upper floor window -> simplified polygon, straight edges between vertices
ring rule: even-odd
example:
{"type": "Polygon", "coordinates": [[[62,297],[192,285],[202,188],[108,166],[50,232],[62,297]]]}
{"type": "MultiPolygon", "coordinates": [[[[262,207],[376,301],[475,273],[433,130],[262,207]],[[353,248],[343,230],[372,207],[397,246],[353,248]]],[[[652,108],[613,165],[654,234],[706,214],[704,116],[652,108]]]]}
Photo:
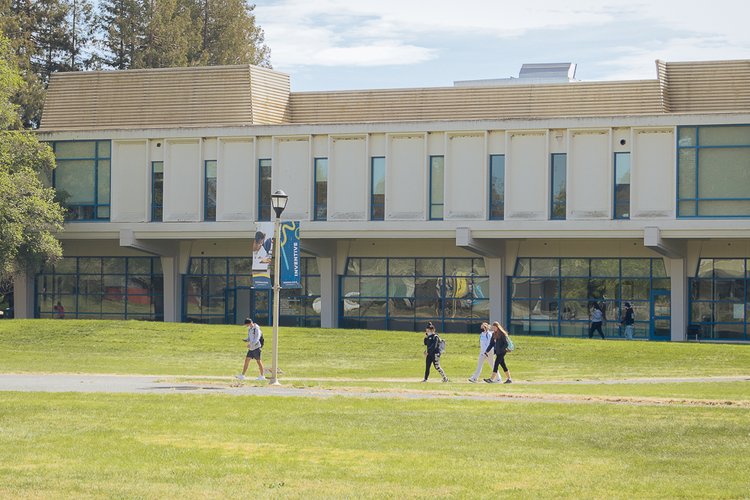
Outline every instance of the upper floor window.
{"type": "Polygon", "coordinates": [[[384,220],[385,206],[385,157],[373,157],[371,160],[371,185],[370,208],[370,220],[384,220]]]}
{"type": "Polygon", "coordinates": [[[698,126],[678,128],[678,196],[677,203],[678,217],[750,217],[750,178],[748,167],[750,163],[750,125],[732,125],[730,126],[698,126]]]}
{"type": "Polygon", "coordinates": [[[550,218],[554,220],[562,220],[566,219],[566,172],[567,154],[551,154],[551,190],[550,197],[551,213],[550,218]]]}
{"type": "Polygon", "coordinates": [[[314,161],[314,220],[321,221],[325,221],[327,218],[327,194],[328,172],[328,158],[316,158],[314,161]]]}
{"type": "Polygon", "coordinates": [[[272,175],[271,168],[271,159],[259,159],[258,176],[258,221],[271,221],[271,179],[272,175]]]}
{"type": "Polygon", "coordinates": [[[53,184],[63,201],[63,205],[67,208],[66,220],[81,221],[91,221],[110,220],[110,174],[111,144],[109,140],[94,140],[92,141],[60,141],[51,143],[55,154],[57,167],[53,174],[53,184]]]}
{"type": "Polygon", "coordinates": [[[614,219],[630,219],[630,152],[615,153],[614,161],[615,175],[614,198],[614,219]]]}
{"type": "Polygon", "coordinates": [[[163,190],[164,174],[163,161],[152,161],[151,176],[151,184],[152,188],[151,199],[151,221],[160,222],[163,220],[163,190]]]}
{"type": "Polygon", "coordinates": [[[504,200],[505,178],[505,155],[490,155],[490,175],[489,208],[489,218],[492,220],[504,220],[504,200]]]}
{"type": "Polygon", "coordinates": [[[444,210],[444,156],[430,156],[430,171],[429,184],[430,188],[429,195],[429,220],[443,220],[444,210]]]}
{"type": "Polygon", "coordinates": [[[206,160],[205,165],[204,192],[204,221],[216,221],[217,179],[217,160],[206,160]]]}

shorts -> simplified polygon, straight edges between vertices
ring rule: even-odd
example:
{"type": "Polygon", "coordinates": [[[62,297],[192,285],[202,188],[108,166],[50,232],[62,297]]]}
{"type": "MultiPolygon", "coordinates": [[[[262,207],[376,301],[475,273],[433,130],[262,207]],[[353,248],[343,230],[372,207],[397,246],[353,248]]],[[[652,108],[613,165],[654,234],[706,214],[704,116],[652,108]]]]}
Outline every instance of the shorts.
{"type": "Polygon", "coordinates": [[[258,349],[248,350],[246,357],[252,359],[260,360],[261,358],[261,348],[256,348],[258,349]]]}

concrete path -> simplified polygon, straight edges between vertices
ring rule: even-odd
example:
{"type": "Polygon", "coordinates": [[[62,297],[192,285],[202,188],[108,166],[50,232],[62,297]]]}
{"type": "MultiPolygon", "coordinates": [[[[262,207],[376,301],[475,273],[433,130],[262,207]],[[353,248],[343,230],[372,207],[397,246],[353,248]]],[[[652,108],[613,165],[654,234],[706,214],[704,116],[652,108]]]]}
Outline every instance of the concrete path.
{"type": "MultiPolygon", "coordinates": [[[[349,397],[391,399],[435,399],[567,403],[595,403],[651,405],[662,404],[741,406],[750,408],[750,401],[709,401],[662,398],[575,395],[500,393],[456,393],[455,383],[444,385],[436,381],[411,389],[374,389],[366,387],[316,388],[296,388],[289,385],[274,386],[252,380],[240,382],[231,377],[197,376],[186,377],[168,376],[77,374],[0,374],[0,391],[41,392],[110,393],[161,394],[223,394],[237,396],[272,396],[328,398],[335,397],[349,397]]],[[[570,384],[682,383],[719,382],[747,382],[750,392],[750,376],[730,377],[662,378],[607,380],[548,381],[518,382],[513,385],[570,384]]],[[[355,379],[310,379],[284,378],[281,384],[291,384],[296,381],[319,381],[354,382],[355,379]]],[[[366,379],[381,382],[417,382],[417,379],[366,379]]],[[[360,383],[366,380],[356,379],[360,383]]]]}

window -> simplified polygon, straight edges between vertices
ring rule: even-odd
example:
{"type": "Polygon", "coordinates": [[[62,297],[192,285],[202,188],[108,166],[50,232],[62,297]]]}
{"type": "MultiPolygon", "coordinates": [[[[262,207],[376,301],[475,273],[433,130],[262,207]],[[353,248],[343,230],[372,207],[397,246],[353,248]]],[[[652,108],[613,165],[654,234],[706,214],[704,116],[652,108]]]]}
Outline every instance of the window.
{"type": "Polygon", "coordinates": [[[152,171],[151,180],[152,184],[151,217],[151,221],[156,222],[161,222],[163,219],[163,184],[164,178],[163,161],[152,162],[152,171]]]}
{"type": "Polygon", "coordinates": [[[160,257],[65,257],[53,265],[47,267],[36,276],[35,288],[36,304],[36,318],[53,318],[59,303],[63,307],[65,318],[72,319],[80,319],[163,320],[163,276],[160,257]]]}
{"type": "Polygon", "coordinates": [[[490,169],[489,218],[492,220],[504,220],[504,215],[505,163],[505,155],[490,155],[490,169]]]}
{"type": "Polygon", "coordinates": [[[630,219],[630,153],[615,153],[614,164],[615,162],[615,180],[614,203],[614,219],[630,219]]]}
{"type": "Polygon", "coordinates": [[[429,220],[443,220],[444,210],[444,156],[430,156],[430,174],[429,183],[430,187],[429,198],[429,220]]]}
{"type": "Polygon", "coordinates": [[[714,126],[678,127],[678,198],[677,203],[678,217],[750,217],[750,171],[747,167],[750,163],[750,125],[739,125],[735,126],[714,126]]]}
{"type": "Polygon", "coordinates": [[[314,161],[314,220],[319,221],[325,221],[327,218],[327,193],[328,171],[328,158],[316,158],[314,161]]]}
{"type": "Polygon", "coordinates": [[[271,221],[271,180],[272,176],[270,159],[261,159],[259,162],[258,177],[259,181],[258,186],[258,221],[271,221]]]}
{"type": "Polygon", "coordinates": [[[371,160],[371,186],[370,209],[370,220],[384,220],[385,208],[385,157],[373,157],[371,160]]]}
{"type": "Polygon", "coordinates": [[[440,332],[477,332],[481,323],[489,315],[489,279],[482,258],[369,258],[351,257],[347,261],[344,275],[340,277],[340,294],[339,299],[340,327],[418,331],[423,330],[427,321],[433,321],[440,332]]]}
{"type": "Polygon", "coordinates": [[[567,154],[552,154],[551,161],[551,191],[550,195],[551,209],[551,214],[550,218],[554,220],[562,220],[566,219],[566,168],[567,154]]]}
{"type": "Polygon", "coordinates": [[[63,200],[63,204],[67,209],[66,220],[73,221],[87,221],[110,220],[110,158],[111,144],[109,140],[100,141],[67,141],[53,142],[52,147],[55,154],[57,167],[53,174],[53,185],[63,200]]]}
{"type": "Polygon", "coordinates": [[[699,262],[696,277],[689,280],[689,297],[690,323],[700,325],[704,338],[720,340],[748,340],[750,336],[750,325],[747,318],[750,313],[750,275],[747,258],[723,259],[701,258],[699,262]]]}
{"type": "Polygon", "coordinates": [[[216,160],[206,160],[205,165],[204,192],[204,221],[216,221],[217,170],[217,164],[216,160]]]}

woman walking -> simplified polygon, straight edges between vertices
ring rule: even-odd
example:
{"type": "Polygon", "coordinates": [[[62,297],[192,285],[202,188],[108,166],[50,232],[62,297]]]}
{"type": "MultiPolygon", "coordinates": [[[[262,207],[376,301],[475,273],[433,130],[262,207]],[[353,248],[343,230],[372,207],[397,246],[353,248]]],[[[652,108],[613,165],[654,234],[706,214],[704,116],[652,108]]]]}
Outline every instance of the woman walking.
{"type": "Polygon", "coordinates": [[[593,338],[593,333],[597,330],[602,339],[606,339],[605,338],[602,328],[604,317],[601,307],[598,303],[594,303],[591,312],[591,324],[589,330],[589,338],[593,338]]]}
{"type": "Polygon", "coordinates": [[[513,383],[504,359],[508,346],[508,333],[496,320],[492,325],[493,331],[491,341],[485,352],[487,357],[494,347],[495,359],[491,378],[483,379],[488,383],[500,383],[501,380],[498,373],[498,367],[502,367],[506,377],[505,384],[513,383]]]}
{"type": "Polygon", "coordinates": [[[442,377],[442,382],[448,382],[448,379],[439,362],[440,356],[440,352],[439,345],[440,339],[435,330],[435,328],[432,322],[428,322],[425,332],[424,344],[426,348],[425,354],[426,360],[425,374],[422,382],[427,382],[429,375],[431,365],[433,365],[442,377]]]}
{"type": "Polygon", "coordinates": [[[477,367],[475,371],[471,377],[467,380],[472,383],[476,383],[481,375],[482,370],[484,363],[492,367],[492,363],[488,356],[485,353],[491,342],[492,337],[492,333],[490,326],[487,322],[483,322],[481,326],[480,341],[480,348],[477,367]]]}

